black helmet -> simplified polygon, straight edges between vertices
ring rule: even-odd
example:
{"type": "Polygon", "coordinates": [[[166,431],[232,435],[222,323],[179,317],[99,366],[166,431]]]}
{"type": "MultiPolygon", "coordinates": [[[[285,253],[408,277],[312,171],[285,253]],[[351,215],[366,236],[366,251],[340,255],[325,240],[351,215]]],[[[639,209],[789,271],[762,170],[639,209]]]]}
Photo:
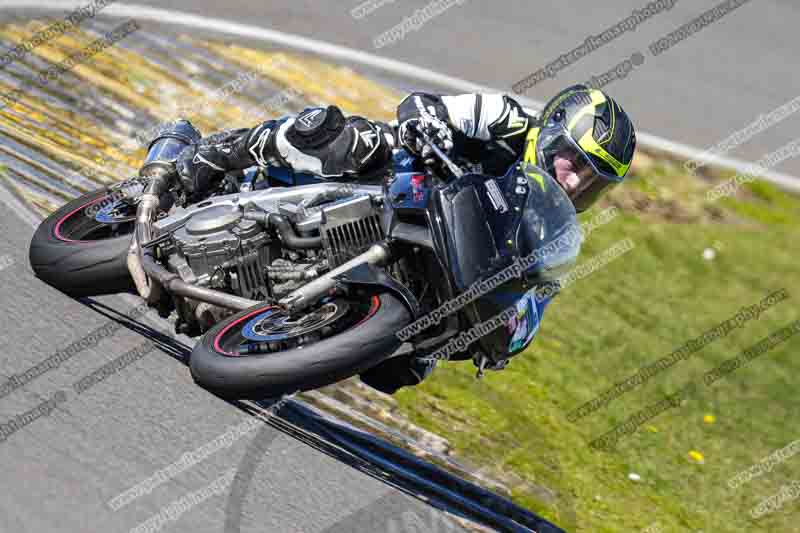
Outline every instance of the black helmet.
{"type": "Polygon", "coordinates": [[[557,154],[569,153],[580,168],[589,167],[594,177],[588,186],[571,197],[577,211],[581,212],[587,209],[608,189],[622,182],[629,169],[635,149],[636,139],[633,123],[621,107],[602,91],[582,85],[575,85],[562,91],[547,103],[541,114],[539,128],[533,128],[529,133],[525,160],[537,164],[555,176],[554,159],[557,154]]]}

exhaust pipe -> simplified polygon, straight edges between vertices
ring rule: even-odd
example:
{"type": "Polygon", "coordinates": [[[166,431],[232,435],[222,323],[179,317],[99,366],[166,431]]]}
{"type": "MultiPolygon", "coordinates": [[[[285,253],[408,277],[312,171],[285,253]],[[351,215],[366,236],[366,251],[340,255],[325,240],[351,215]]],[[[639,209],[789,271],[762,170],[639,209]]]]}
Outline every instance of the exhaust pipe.
{"type": "Polygon", "coordinates": [[[201,139],[201,135],[188,121],[180,120],[163,131],[151,142],[146,160],[140,171],[142,177],[150,178],[150,182],[143,193],[138,207],[134,233],[128,255],[127,265],[140,296],[152,305],[160,300],[162,287],[176,295],[201,301],[236,311],[243,310],[261,303],[218,291],[188,284],[179,277],[162,266],[154,259],[152,249],[143,248],[142,244],[152,241],[152,225],[156,220],[162,196],[168,191],[175,174],[175,162],[180,152],[187,146],[201,139]]]}
{"type": "Polygon", "coordinates": [[[161,196],[168,190],[172,173],[162,167],[157,167],[152,171],[151,181],[141,198],[138,209],[134,235],[128,257],[128,266],[140,295],[149,303],[156,303],[160,297],[162,288],[167,290],[173,294],[209,303],[232,310],[239,311],[252,307],[260,302],[186,283],[176,274],[171,272],[159,264],[154,258],[152,248],[143,247],[142,244],[152,241],[152,223],[155,221],[161,196]]]}
{"type": "MultiPolygon", "coordinates": [[[[175,161],[181,150],[191,143],[199,140],[201,134],[187,121],[178,121],[171,130],[164,131],[150,145],[148,155],[140,172],[140,176],[151,178],[142,196],[137,211],[134,234],[128,256],[128,267],[140,295],[149,303],[156,304],[163,288],[176,295],[237,311],[241,311],[262,303],[215,290],[188,284],[158,263],[154,257],[152,249],[141,245],[152,241],[152,225],[157,217],[161,196],[168,191],[175,174],[175,161]]],[[[369,250],[287,295],[279,303],[291,313],[303,309],[336,287],[336,277],[362,264],[383,265],[389,262],[391,254],[387,246],[374,244],[369,250]]],[[[280,216],[270,215],[259,221],[272,224],[278,229],[288,246],[301,249],[318,248],[321,244],[321,238],[303,238],[296,235],[287,220],[280,216]]]]}
{"type": "Polygon", "coordinates": [[[140,199],[134,229],[134,233],[128,254],[127,265],[138,292],[142,298],[150,304],[154,304],[159,301],[161,294],[161,288],[156,284],[152,283],[143,267],[143,257],[144,251],[140,244],[148,242],[152,239],[152,224],[156,219],[161,195],[168,190],[171,173],[163,167],[157,167],[152,169],[150,177],[152,178],[140,199]]]}
{"type": "Polygon", "coordinates": [[[261,302],[240,297],[219,291],[189,284],[185,282],[176,274],[171,272],[156,262],[151,250],[145,248],[142,252],[142,268],[148,275],[171,293],[177,295],[237,311],[241,311],[264,302],[261,302]]]}

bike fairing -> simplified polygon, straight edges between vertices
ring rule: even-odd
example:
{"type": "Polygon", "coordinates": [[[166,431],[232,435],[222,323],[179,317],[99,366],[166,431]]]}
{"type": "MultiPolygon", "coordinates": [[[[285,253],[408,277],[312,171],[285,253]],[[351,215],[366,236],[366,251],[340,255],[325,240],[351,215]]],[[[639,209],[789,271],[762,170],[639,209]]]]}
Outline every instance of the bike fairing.
{"type": "Polygon", "coordinates": [[[551,297],[557,292],[557,278],[573,264],[579,252],[582,239],[574,207],[564,191],[549,174],[534,166],[520,164],[512,167],[505,176],[493,178],[477,175],[466,175],[442,189],[442,198],[451,198],[453,207],[445,207],[442,213],[445,227],[460,228],[469,235],[469,240],[459,240],[457,234],[445,238],[446,254],[449,258],[447,271],[451,273],[458,295],[450,303],[449,310],[459,305],[463,291],[481,287],[486,280],[496,280],[487,291],[478,291],[479,297],[461,306],[472,323],[484,325],[470,330],[478,332],[483,350],[498,357],[516,355],[532,341],[544,311],[551,298],[534,298],[533,307],[526,313],[505,319],[506,327],[502,331],[488,323],[491,316],[493,321],[504,311],[533,296],[545,286],[553,289],[551,297]],[[473,228],[487,227],[489,231],[482,234],[473,228]],[[464,201],[474,196],[473,204],[464,201]]]}

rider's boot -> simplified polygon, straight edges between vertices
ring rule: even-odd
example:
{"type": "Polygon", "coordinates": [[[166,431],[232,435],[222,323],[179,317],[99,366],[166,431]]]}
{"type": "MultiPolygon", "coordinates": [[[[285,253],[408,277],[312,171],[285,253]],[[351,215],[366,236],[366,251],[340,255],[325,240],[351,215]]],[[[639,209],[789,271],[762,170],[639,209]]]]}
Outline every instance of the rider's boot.
{"type": "Polygon", "coordinates": [[[393,394],[402,387],[418,385],[432,373],[436,365],[436,361],[431,359],[422,359],[409,354],[391,358],[371,368],[359,376],[362,381],[371,387],[387,394],[393,394]]]}

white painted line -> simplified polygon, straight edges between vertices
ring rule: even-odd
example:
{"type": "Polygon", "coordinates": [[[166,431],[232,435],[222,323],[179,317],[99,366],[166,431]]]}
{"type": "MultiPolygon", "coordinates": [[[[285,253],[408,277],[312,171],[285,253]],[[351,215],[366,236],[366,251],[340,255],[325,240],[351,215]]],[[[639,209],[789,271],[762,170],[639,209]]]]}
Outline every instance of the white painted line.
{"type": "MultiPolygon", "coordinates": [[[[137,4],[118,3],[105,7],[100,16],[129,17],[161,23],[229,34],[277,44],[289,48],[343,61],[364,65],[396,75],[426,82],[461,92],[487,92],[492,93],[507,92],[477,84],[393,59],[383,57],[338,45],[285,32],[173,10],[157,8],[137,4]]],[[[666,152],[685,159],[695,159],[704,163],[727,168],[742,173],[750,172],[752,164],[739,159],[708,155],[705,150],[665,139],[648,133],[640,132],[638,138],[641,145],[656,150],[666,152]]],[[[0,0],[0,7],[51,10],[56,9],[69,10],[85,4],[85,0],[0,0]]],[[[759,176],[785,189],[800,192],[800,179],[790,175],[772,171],[765,171],[759,176]]],[[[540,110],[544,103],[523,96],[513,95],[522,105],[540,110]]]]}

